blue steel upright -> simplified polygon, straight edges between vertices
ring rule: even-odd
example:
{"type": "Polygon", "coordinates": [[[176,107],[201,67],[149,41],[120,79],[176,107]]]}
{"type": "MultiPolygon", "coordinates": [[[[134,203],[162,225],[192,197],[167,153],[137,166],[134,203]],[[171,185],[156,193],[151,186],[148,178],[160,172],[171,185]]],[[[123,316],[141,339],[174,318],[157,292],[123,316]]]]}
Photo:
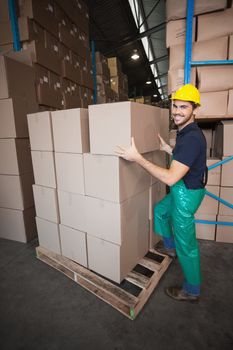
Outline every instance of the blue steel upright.
{"type": "Polygon", "coordinates": [[[187,0],[187,10],[186,29],[186,34],[185,53],[185,61],[184,80],[184,84],[186,84],[190,83],[191,68],[192,50],[192,29],[194,9],[194,0],[187,0]]]}
{"type": "Polygon", "coordinates": [[[18,22],[16,14],[15,0],[8,0],[8,7],[10,20],[11,24],[11,28],[13,36],[13,45],[14,51],[20,51],[21,49],[21,47],[19,35],[18,22]]]}
{"type": "Polygon", "coordinates": [[[94,91],[94,104],[98,103],[97,102],[97,87],[96,70],[96,66],[95,49],[95,44],[93,40],[91,42],[92,61],[92,67],[93,75],[94,91]]]}

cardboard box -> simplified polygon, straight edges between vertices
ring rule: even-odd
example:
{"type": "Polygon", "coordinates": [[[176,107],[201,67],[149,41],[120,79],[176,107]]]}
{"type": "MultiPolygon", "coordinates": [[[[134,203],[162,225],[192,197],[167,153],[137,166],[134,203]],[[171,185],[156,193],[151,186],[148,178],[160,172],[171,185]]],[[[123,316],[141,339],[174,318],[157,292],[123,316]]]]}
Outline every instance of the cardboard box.
{"type": "Polygon", "coordinates": [[[55,188],[57,187],[56,183],[55,162],[54,156],[54,152],[37,151],[33,151],[31,152],[32,158],[33,168],[35,180],[35,184],[47,187],[55,188]]]}
{"type": "Polygon", "coordinates": [[[87,254],[87,242],[86,233],[79,231],[63,225],[59,225],[60,229],[61,247],[61,249],[62,255],[80,264],[85,267],[88,267],[87,254]]]}
{"type": "Polygon", "coordinates": [[[0,139],[0,174],[13,175],[18,175],[30,172],[32,174],[32,162],[30,152],[30,145],[28,139],[0,139]]]}
{"type": "Polygon", "coordinates": [[[58,196],[60,215],[61,220],[61,224],[78,230],[83,232],[87,232],[86,215],[86,198],[84,195],[73,193],[58,190],[58,196]]]}
{"type": "Polygon", "coordinates": [[[221,121],[221,123],[217,124],[215,129],[214,148],[214,155],[220,158],[222,158],[222,156],[232,156],[233,154],[232,131],[233,133],[233,121],[229,120],[225,121],[221,121]]]}
{"type": "MultiPolygon", "coordinates": [[[[233,187],[222,187],[221,185],[220,190],[220,195],[219,197],[224,200],[228,202],[233,205],[233,199],[232,201],[233,195],[233,187]]],[[[219,215],[226,215],[233,216],[233,209],[227,206],[220,202],[219,205],[219,215]]]]}
{"type": "Polygon", "coordinates": [[[212,129],[203,129],[202,127],[202,131],[206,139],[207,146],[207,150],[208,149],[212,148],[212,144],[213,138],[212,139],[213,131],[212,129]]]}
{"type": "Polygon", "coordinates": [[[62,92],[60,87],[56,88],[52,87],[47,84],[40,84],[36,86],[37,98],[38,103],[47,106],[46,110],[49,110],[49,107],[61,109],[64,107],[64,104],[62,92]]]}
{"type": "Polygon", "coordinates": [[[198,77],[198,81],[199,91],[202,92],[208,92],[217,91],[228,90],[233,88],[233,82],[232,78],[233,74],[233,68],[231,65],[227,66],[221,65],[223,66],[214,66],[198,67],[197,69],[198,77]]]}
{"type": "MultiPolygon", "coordinates": [[[[221,171],[221,186],[232,187],[233,187],[233,176],[232,178],[233,170],[233,160],[230,161],[226,163],[221,166],[222,170],[221,171]]],[[[223,160],[227,158],[229,157],[224,157],[222,158],[223,160]]]]}
{"type": "Polygon", "coordinates": [[[150,175],[141,167],[133,162],[128,162],[115,156],[84,154],[85,187],[85,191],[87,196],[110,201],[120,203],[141,192],[150,187],[150,175]]]}
{"type": "MultiPolygon", "coordinates": [[[[217,166],[219,167],[213,168],[214,169],[208,171],[208,180],[207,185],[216,186],[220,186],[221,168],[221,166],[217,166]]],[[[208,159],[207,160],[207,167],[208,167],[220,161],[222,159],[214,158],[210,158],[208,159]]]]}
{"type": "Polygon", "coordinates": [[[161,238],[161,236],[155,233],[154,230],[154,206],[165,197],[166,193],[166,186],[163,182],[158,181],[157,182],[150,186],[149,193],[149,214],[150,226],[150,230],[149,247],[153,249],[156,244],[161,238]]]}
{"type": "MultiPolygon", "coordinates": [[[[201,223],[197,223],[195,224],[196,230],[196,235],[197,239],[214,240],[215,240],[216,229],[216,225],[214,224],[207,224],[201,223]]],[[[200,220],[216,221],[216,215],[206,214],[197,214],[196,216],[195,214],[195,219],[200,220]]]]}
{"type": "Polygon", "coordinates": [[[52,112],[52,119],[54,139],[55,152],[85,153],[90,152],[89,137],[89,130],[88,111],[84,109],[80,108],[71,109],[62,111],[58,111],[52,112]]]}
{"type": "Polygon", "coordinates": [[[33,191],[35,203],[36,213],[37,216],[42,219],[48,220],[54,223],[60,223],[58,203],[57,197],[57,193],[55,189],[47,187],[37,185],[33,185],[33,191]]]}
{"type": "MultiPolygon", "coordinates": [[[[179,19],[181,20],[169,21],[166,25],[166,48],[171,47],[175,45],[185,44],[186,32],[186,20],[184,19],[179,19]]],[[[194,17],[193,20],[192,42],[194,42],[195,37],[196,25],[196,17],[194,17]]]]}
{"type": "MultiPolygon", "coordinates": [[[[59,153],[55,152],[55,159],[57,179],[57,186],[59,190],[75,193],[81,194],[85,195],[84,182],[84,171],[83,156],[82,154],[66,153],[59,153]]],[[[93,177],[93,172],[92,175],[93,177]]]]}
{"type": "Polygon", "coordinates": [[[56,223],[36,217],[36,221],[38,233],[39,244],[40,246],[45,248],[60,255],[61,253],[60,235],[59,230],[59,225],[56,223]]]}
{"type": "Polygon", "coordinates": [[[37,236],[35,217],[35,209],[36,208],[32,207],[25,210],[17,210],[4,208],[0,208],[0,238],[12,240],[25,243],[30,241],[37,236]]]}
{"type": "Polygon", "coordinates": [[[215,92],[202,92],[201,95],[201,106],[197,109],[196,116],[197,119],[208,118],[218,118],[219,120],[219,117],[223,118],[227,115],[227,111],[228,91],[217,91],[215,92]]]}
{"type": "Polygon", "coordinates": [[[110,71],[110,75],[111,77],[115,77],[119,75],[121,72],[121,64],[120,60],[116,57],[110,57],[112,58],[107,58],[108,67],[110,71]]]}
{"type": "Polygon", "coordinates": [[[35,95],[34,83],[35,77],[34,72],[32,68],[25,65],[7,57],[1,55],[0,58],[0,99],[7,99],[10,97],[19,97],[27,101],[28,110],[29,114],[31,112],[37,111],[36,94],[35,95]]]}
{"type": "MultiPolygon", "coordinates": [[[[217,38],[193,43],[192,54],[192,61],[217,60],[226,60],[228,53],[228,38],[229,37],[226,36],[217,38]]],[[[169,64],[169,69],[173,69],[184,68],[185,60],[185,44],[180,44],[182,45],[178,45],[170,47],[169,64]]]]}
{"type": "MultiPolygon", "coordinates": [[[[201,204],[196,213],[196,215],[203,214],[210,214],[215,215],[218,213],[219,201],[218,201],[207,195],[206,194],[201,204]]],[[[219,197],[220,189],[220,187],[218,186],[213,186],[207,185],[206,188],[206,190],[214,194],[214,195],[219,197]]]]}
{"type": "MultiPolygon", "coordinates": [[[[184,69],[175,69],[173,70],[169,70],[168,73],[168,93],[169,95],[177,90],[182,86],[184,85],[184,69]]],[[[194,86],[196,83],[196,68],[192,68],[191,71],[191,82],[194,86]]]]}
{"type": "Polygon", "coordinates": [[[233,60],[233,35],[230,35],[229,40],[229,45],[228,54],[228,58],[229,60],[233,60]]]}
{"type": "MultiPolygon", "coordinates": [[[[217,225],[216,234],[216,242],[233,243],[233,231],[232,226],[217,225]]],[[[219,215],[217,217],[217,221],[222,222],[228,222],[233,223],[233,216],[229,216],[219,215]]]]}
{"type": "Polygon", "coordinates": [[[28,121],[29,135],[30,140],[31,150],[40,151],[52,151],[54,150],[53,139],[52,130],[51,113],[48,111],[44,112],[40,112],[40,113],[29,114],[27,117],[28,121]]]}
{"type": "Polygon", "coordinates": [[[233,90],[229,90],[228,102],[227,111],[227,115],[232,117],[233,115],[233,90]]]}
{"type": "MultiPolygon", "coordinates": [[[[8,2],[7,2],[4,0],[0,0],[0,21],[10,20],[9,15],[8,2]]],[[[18,10],[17,13],[18,15],[18,10]]]]}
{"type": "Polygon", "coordinates": [[[159,140],[154,136],[158,133],[160,120],[160,108],[132,102],[121,102],[115,103],[89,106],[90,143],[91,153],[96,154],[106,154],[113,155],[117,145],[122,145],[128,148],[131,144],[131,137],[133,136],[139,152],[144,153],[159,149],[159,140]]]}
{"type": "Polygon", "coordinates": [[[200,41],[227,35],[232,34],[233,30],[233,23],[232,19],[233,15],[233,8],[230,8],[223,11],[207,14],[200,16],[198,16],[198,27],[197,40],[200,41]]]}
{"type": "Polygon", "coordinates": [[[135,231],[135,235],[141,230],[140,235],[141,244],[148,249],[148,242],[149,238],[148,231],[149,230],[148,223],[149,201],[149,189],[146,190],[128,199],[121,203],[112,202],[86,196],[86,206],[87,228],[86,232],[90,235],[103,239],[116,244],[122,244],[130,230],[135,231]]]}
{"type": "MultiPolygon", "coordinates": [[[[166,3],[166,17],[167,21],[168,21],[181,18],[185,18],[186,16],[187,1],[185,0],[179,0],[174,2],[173,0],[167,0],[166,3]]],[[[207,1],[196,0],[194,4],[194,15],[195,15],[208,12],[215,11],[222,9],[225,9],[227,5],[227,1],[225,0],[205,0],[207,1]]]]}
{"type": "Polygon", "coordinates": [[[0,99],[0,122],[1,126],[0,131],[0,138],[14,138],[19,137],[24,138],[28,137],[27,115],[28,109],[28,104],[26,100],[18,97],[13,97],[15,98],[0,99]]]}
{"type": "Polygon", "coordinates": [[[34,181],[33,174],[31,173],[27,173],[20,175],[0,175],[0,207],[5,208],[23,210],[32,207],[34,204],[32,192],[32,185],[34,181]]]}

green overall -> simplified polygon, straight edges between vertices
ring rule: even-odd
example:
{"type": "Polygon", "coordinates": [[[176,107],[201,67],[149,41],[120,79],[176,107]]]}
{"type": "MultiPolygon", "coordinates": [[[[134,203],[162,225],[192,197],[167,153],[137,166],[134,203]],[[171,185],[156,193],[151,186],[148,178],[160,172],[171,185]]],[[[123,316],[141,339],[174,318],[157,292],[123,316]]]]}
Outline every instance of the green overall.
{"type": "Polygon", "coordinates": [[[154,208],[154,232],[164,237],[170,238],[174,235],[175,246],[177,254],[186,282],[192,285],[199,285],[201,282],[200,259],[198,243],[196,239],[196,233],[194,219],[194,215],[203,200],[205,193],[205,189],[187,189],[182,179],[174,185],[170,187],[170,193],[163,198],[154,208]]]}

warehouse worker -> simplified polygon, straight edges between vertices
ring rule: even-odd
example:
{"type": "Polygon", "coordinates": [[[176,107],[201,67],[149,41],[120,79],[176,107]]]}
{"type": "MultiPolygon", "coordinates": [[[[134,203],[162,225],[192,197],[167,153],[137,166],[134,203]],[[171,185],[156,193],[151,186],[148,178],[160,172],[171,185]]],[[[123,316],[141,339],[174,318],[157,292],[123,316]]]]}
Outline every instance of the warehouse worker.
{"type": "Polygon", "coordinates": [[[186,84],[176,91],[172,96],[172,116],[175,124],[178,128],[176,144],[174,150],[160,137],[160,149],[172,155],[172,161],[169,169],[162,168],[146,160],[138,151],[132,137],[132,143],[130,148],[118,146],[116,154],[129,161],[135,161],[153,176],[163,182],[170,187],[170,193],[165,196],[154,208],[154,231],[163,237],[163,245],[155,249],[174,258],[177,254],[184,276],[184,281],[182,286],[169,287],[165,289],[166,294],[176,300],[193,301],[199,301],[201,279],[199,250],[195,230],[194,215],[200,205],[205,194],[204,181],[206,166],[206,140],[201,130],[195,122],[195,115],[196,109],[200,104],[200,95],[196,87],[190,84],[186,84]]]}

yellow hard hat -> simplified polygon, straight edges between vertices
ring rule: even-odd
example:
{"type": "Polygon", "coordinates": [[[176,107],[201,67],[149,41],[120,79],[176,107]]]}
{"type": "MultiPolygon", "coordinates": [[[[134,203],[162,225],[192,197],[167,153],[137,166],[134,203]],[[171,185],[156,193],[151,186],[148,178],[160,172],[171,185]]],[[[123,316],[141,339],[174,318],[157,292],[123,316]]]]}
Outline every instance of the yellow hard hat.
{"type": "Polygon", "coordinates": [[[190,84],[186,84],[178,89],[175,93],[172,94],[171,100],[177,100],[188,101],[193,102],[200,106],[200,94],[198,90],[194,85],[190,84]]]}

